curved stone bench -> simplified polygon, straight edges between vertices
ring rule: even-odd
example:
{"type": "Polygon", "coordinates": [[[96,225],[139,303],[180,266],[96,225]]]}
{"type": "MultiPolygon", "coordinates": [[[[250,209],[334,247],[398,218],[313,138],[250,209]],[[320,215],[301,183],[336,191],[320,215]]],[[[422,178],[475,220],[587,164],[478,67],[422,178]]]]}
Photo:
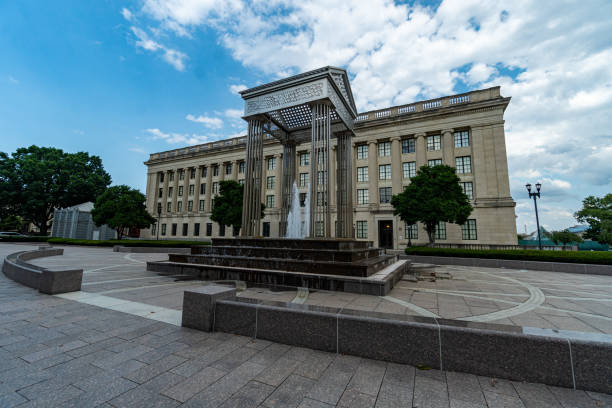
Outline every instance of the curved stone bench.
{"type": "Polygon", "coordinates": [[[45,257],[63,255],[63,249],[59,248],[45,248],[36,250],[19,252],[8,255],[5,259],[2,268],[4,275],[13,280],[26,286],[39,290],[39,292],[47,294],[56,294],[77,291],[81,290],[83,269],[65,270],[52,270],[34,265],[26,262],[30,260],[45,257]]]}

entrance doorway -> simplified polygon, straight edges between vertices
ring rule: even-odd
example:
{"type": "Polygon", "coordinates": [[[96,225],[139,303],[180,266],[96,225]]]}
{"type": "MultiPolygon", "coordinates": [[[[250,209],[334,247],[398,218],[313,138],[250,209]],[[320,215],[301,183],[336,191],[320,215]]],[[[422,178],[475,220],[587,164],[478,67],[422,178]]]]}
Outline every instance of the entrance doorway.
{"type": "Polygon", "coordinates": [[[379,246],[380,248],[391,249],[393,248],[393,220],[378,220],[378,234],[379,246]]]}

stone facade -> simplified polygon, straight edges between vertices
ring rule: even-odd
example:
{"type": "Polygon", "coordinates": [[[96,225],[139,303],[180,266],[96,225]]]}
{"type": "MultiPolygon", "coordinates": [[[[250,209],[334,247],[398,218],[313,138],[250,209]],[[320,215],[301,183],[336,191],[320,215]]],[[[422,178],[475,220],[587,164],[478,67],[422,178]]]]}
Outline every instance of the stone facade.
{"type": "MultiPolygon", "coordinates": [[[[466,191],[471,196],[474,210],[466,226],[447,224],[440,227],[437,239],[439,243],[491,244],[517,244],[514,203],[510,195],[503,116],[510,99],[501,96],[499,86],[463,94],[358,114],[355,124],[355,136],[353,140],[353,201],[356,210],[353,215],[356,238],[373,241],[375,245],[402,248],[408,243],[406,226],[393,213],[391,205],[385,201],[390,195],[400,193],[415,170],[424,165],[442,163],[456,167],[466,191]]],[[[220,181],[227,179],[243,181],[246,136],[153,154],[147,162],[147,208],[155,217],[161,208],[159,238],[179,238],[192,239],[233,235],[229,227],[224,231],[210,219],[212,200],[220,181]]],[[[266,208],[261,230],[264,235],[279,236],[282,172],[282,145],[268,135],[265,140],[261,198],[266,208]]],[[[297,146],[296,180],[301,195],[308,191],[303,179],[309,176],[309,142],[297,146]]],[[[428,242],[424,227],[420,224],[412,229],[412,243],[428,242]]],[[[331,160],[330,191],[335,191],[336,160],[331,160]]],[[[144,238],[157,237],[156,227],[142,232],[144,238]]],[[[335,194],[330,194],[332,210],[332,226],[335,221],[335,194]]],[[[335,138],[331,144],[335,152],[335,138]]]]}

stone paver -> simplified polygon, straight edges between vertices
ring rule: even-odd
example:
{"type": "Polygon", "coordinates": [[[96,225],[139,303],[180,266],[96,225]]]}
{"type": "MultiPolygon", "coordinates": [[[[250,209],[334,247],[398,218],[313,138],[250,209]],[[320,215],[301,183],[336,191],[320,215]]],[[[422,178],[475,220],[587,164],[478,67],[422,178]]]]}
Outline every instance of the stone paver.
{"type": "MultiPolygon", "coordinates": [[[[0,273],[0,406],[48,407],[53,406],[80,407],[98,406],[119,407],[279,407],[326,408],[335,406],[354,407],[521,407],[612,407],[612,396],[595,393],[433,370],[419,370],[409,366],[323,352],[221,333],[204,333],[149,319],[57,297],[44,295],[9,280],[0,273]]],[[[83,259],[87,268],[95,270],[113,264],[114,259],[104,261],[108,249],[87,249],[83,259]]],[[[25,245],[0,244],[0,259],[11,252],[31,248],[25,245]]],[[[143,273],[143,268],[128,265],[124,274],[133,278],[143,273]]],[[[128,264],[146,259],[145,255],[132,254],[129,259],[117,258],[128,264]]],[[[110,280],[108,276],[100,278],[104,269],[92,272],[100,280],[110,280]]],[[[375,302],[360,301],[359,305],[371,307],[375,302]]],[[[342,294],[340,298],[349,301],[356,298],[342,294]]],[[[606,289],[597,288],[593,290],[602,296],[606,289]]],[[[78,250],[73,248],[70,256],[77,257],[78,250]]]]}

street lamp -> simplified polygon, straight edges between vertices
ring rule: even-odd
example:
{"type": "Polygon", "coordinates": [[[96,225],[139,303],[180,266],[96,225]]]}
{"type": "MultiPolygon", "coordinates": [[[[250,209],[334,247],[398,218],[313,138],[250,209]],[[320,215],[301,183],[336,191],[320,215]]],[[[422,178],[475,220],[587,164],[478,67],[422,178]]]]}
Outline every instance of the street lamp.
{"type": "Polygon", "coordinates": [[[526,184],[526,188],[528,192],[530,198],[533,198],[534,202],[535,212],[536,216],[536,220],[538,240],[538,244],[539,250],[542,250],[541,237],[538,214],[537,203],[536,198],[540,198],[541,183],[539,182],[535,184],[536,190],[536,192],[531,193],[531,187],[532,187],[530,183],[526,184]]]}
{"type": "Polygon", "coordinates": [[[159,240],[159,236],[160,222],[161,210],[161,206],[158,206],[157,211],[158,219],[156,231],[157,233],[157,238],[155,239],[159,240]]]}

